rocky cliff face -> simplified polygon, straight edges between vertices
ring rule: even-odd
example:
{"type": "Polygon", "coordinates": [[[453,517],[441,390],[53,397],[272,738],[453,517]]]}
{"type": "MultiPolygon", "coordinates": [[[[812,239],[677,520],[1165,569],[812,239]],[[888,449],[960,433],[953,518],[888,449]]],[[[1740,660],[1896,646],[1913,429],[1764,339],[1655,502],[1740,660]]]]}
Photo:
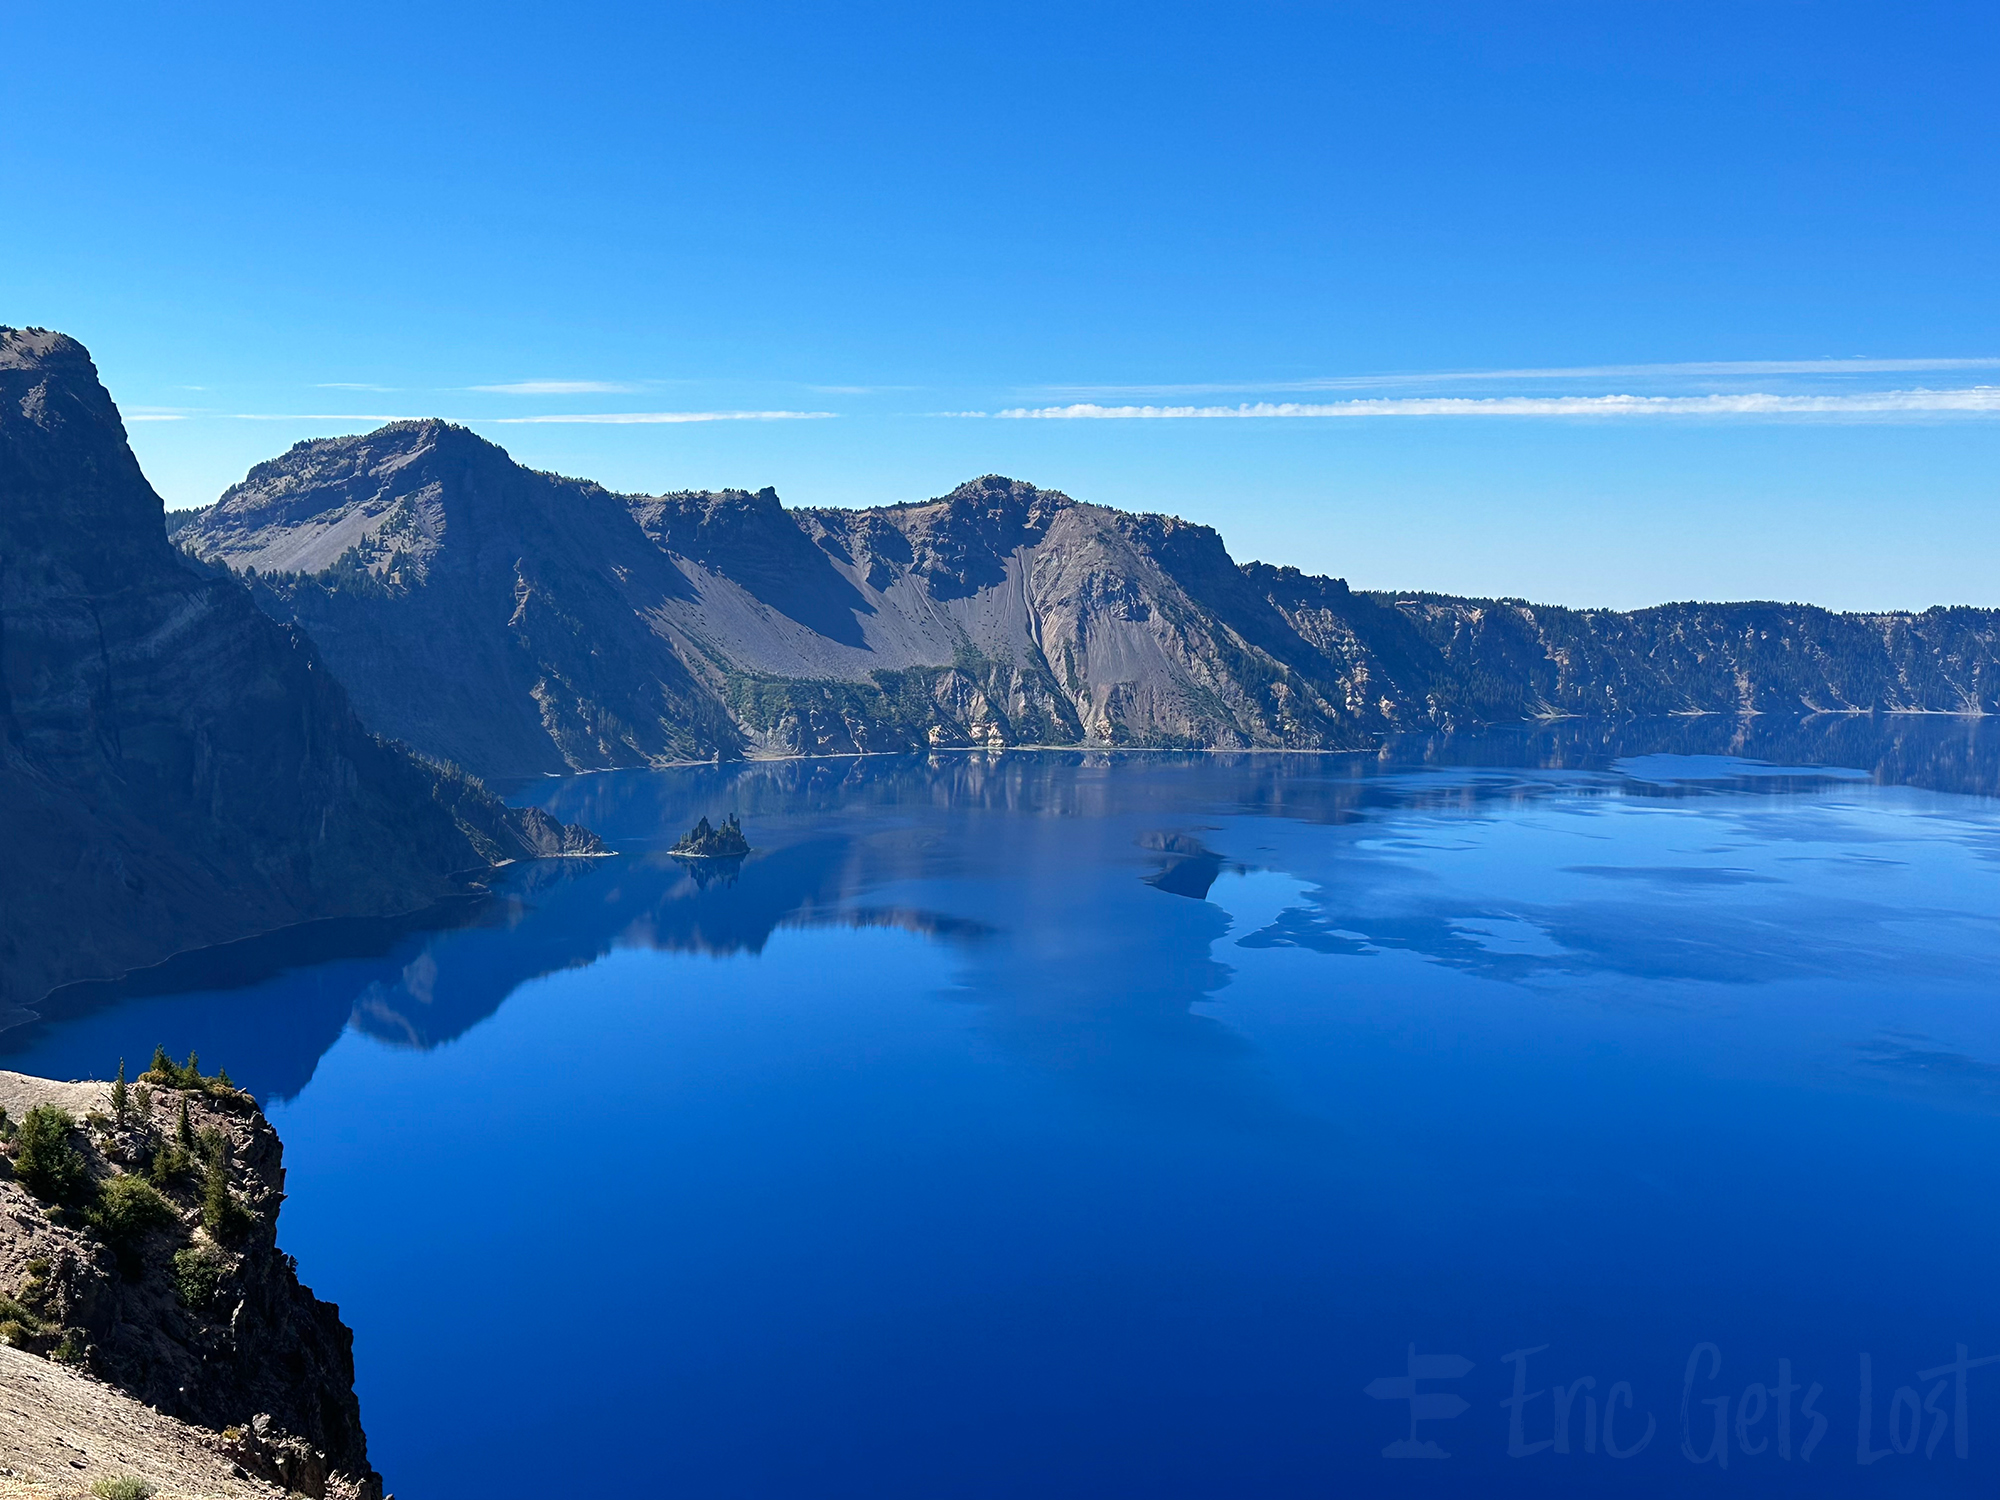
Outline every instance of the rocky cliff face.
{"type": "Polygon", "coordinates": [[[1420,663],[1429,647],[1432,690],[1457,722],[1519,719],[1568,714],[1620,718],[1680,714],[1991,713],[2000,707],[2000,610],[1938,608],[1918,613],[1838,614],[1802,604],[1673,604],[1629,612],[1571,610],[1516,601],[1382,596],[1373,601],[1378,609],[1393,608],[1414,635],[1412,650],[1420,663]]]}
{"type": "Polygon", "coordinates": [[[1627,719],[1692,714],[1991,713],[2000,708],[2000,611],[1960,608],[1873,615],[1839,614],[1799,604],[1672,604],[1631,612],[1575,610],[1510,601],[1419,594],[1353,593],[1342,582],[1252,563],[1245,577],[1332,666],[1347,687],[1352,708],[1390,729],[1435,728],[1573,716],[1627,719]]]}
{"type": "Polygon", "coordinates": [[[785,510],[771,490],[626,496],[523,470],[473,435],[435,422],[295,447],[178,529],[192,553],[256,572],[259,603],[312,634],[375,727],[493,775],[695,758],[1020,744],[1233,748],[1354,748],[1383,732],[1570,714],[1917,709],[1955,712],[2000,707],[2000,615],[1975,610],[1863,618],[1777,605],[1672,606],[1628,614],[1536,608],[1519,602],[1357,594],[1340,581],[1231,559],[1215,531],[1163,516],[1125,514],[991,475],[929,502],[860,511],[785,510]]]}
{"type": "Polygon", "coordinates": [[[361,437],[302,444],[178,526],[175,539],[195,555],[238,569],[270,613],[310,633],[373,727],[495,776],[756,753],[835,753],[976,744],[1320,745],[1362,742],[1315,682],[1324,666],[1247,585],[1212,531],[1162,517],[1133,517],[992,476],[930,503],[865,512],[785,511],[770,490],[625,497],[521,469],[479,438],[441,423],[407,423],[361,437]]]}
{"type": "Polygon", "coordinates": [[[0,1145],[0,1342],[98,1379],[169,1416],[204,1430],[203,1446],[243,1474],[313,1497],[369,1500],[383,1491],[369,1460],[353,1385],[352,1337],[337,1312],[299,1283],[294,1262],[275,1245],[284,1178],[280,1143],[252,1099],[221,1082],[178,1070],[171,1078],[154,1074],[119,1098],[105,1084],[63,1084],[0,1072],[0,1107],[9,1115],[12,1139],[0,1145]]]}
{"type": "Polygon", "coordinates": [[[640,531],[625,501],[596,485],[526,470],[467,430],[439,422],[397,423],[366,436],[306,443],[255,470],[180,535],[182,541],[243,571],[261,605],[311,635],[371,727],[482,773],[515,776],[707,756],[736,749],[735,729],[652,627],[659,607],[689,592],[681,573],[640,531]]]}
{"type": "Polygon", "coordinates": [[[589,835],[506,809],[461,774],[422,761],[369,734],[300,628],[270,620],[236,579],[195,565],[166,540],[161,503],[132,458],[117,411],[82,346],[58,333],[0,328],[0,823],[8,832],[7,858],[0,862],[0,1016],[71,980],[119,973],[183,950],[313,918],[410,911],[462,888],[456,877],[506,859],[592,847],[589,835]]]}

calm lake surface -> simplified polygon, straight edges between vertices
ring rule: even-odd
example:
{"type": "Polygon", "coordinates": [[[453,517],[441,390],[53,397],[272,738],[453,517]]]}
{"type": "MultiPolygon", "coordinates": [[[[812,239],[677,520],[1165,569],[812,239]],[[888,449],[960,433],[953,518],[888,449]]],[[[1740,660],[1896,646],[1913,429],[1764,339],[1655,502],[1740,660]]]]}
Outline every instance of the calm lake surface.
{"type": "Polygon", "coordinates": [[[495,901],[442,930],[298,935],[179,981],[72,993],[52,1020],[0,1035],[0,1066],[77,1077],[191,1046],[267,1099],[291,1168],[281,1241],[353,1328],[373,1459],[402,1500],[601,1494],[712,1496],[1975,1495],[2000,1487],[2000,1357],[2000,810],[1987,731],[1942,723],[1770,731],[1760,743],[1697,726],[1411,742],[1377,756],[974,755],[788,763],[577,777],[520,794],[603,833],[617,857],[517,868],[495,901]],[[757,849],[739,868],[707,870],[663,853],[696,817],[735,811],[757,849]]]}

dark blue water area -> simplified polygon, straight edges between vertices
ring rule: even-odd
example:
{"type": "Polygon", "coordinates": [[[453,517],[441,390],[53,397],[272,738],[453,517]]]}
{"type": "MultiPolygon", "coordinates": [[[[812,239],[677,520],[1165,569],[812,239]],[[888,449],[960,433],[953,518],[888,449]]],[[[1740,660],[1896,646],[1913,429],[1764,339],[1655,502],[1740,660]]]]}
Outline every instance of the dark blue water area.
{"type": "Polygon", "coordinates": [[[225,988],[103,996],[0,1040],[0,1065],[70,1077],[191,1045],[267,1098],[291,1171],[280,1239],[351,1326],[373,1459],[404,1500],[619,1493],[700,1496],[1973,1495],[1999,1487],[2000,1261],[2000,801],[1960,791],[1991,757],[1940,729],[1938,755],[1857,753],[1850,771],[1730,745],[1459,741],[1346,757],[989,754],[602,773],[519,793],[605,834],[616,857],[518,867],[480,911],[225,988]],[[740,812],[756,852],[734,867],[677,862],[664,849],[699,816],[740,812]]]}

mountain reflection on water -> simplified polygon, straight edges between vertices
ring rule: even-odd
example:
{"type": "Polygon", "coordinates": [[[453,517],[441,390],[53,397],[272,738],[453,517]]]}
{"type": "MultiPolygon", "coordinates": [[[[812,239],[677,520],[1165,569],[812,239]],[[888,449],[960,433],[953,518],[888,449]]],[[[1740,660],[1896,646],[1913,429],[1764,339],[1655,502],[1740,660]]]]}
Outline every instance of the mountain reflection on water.
{"type": "Polygon", "coordinates": [[[1798,843],[1813,815],[1788,802],[1779,821],[1761,822],[1758,804],[1863,776],[1877,784],[1989,796],[2000,792],[2000,730],[1977,718],[1821,716],[1615,725],[1573,721],[1456,735],[1403,737],[1364,755],[1021,752],[745,763],[575,777],[518,788],[516,797],[597,829],[619,853],[606,859],[545,861],[504,872],[490,896],[399,922],[323,923],[192,956],[119,982],[72,986],[43,1004],[47,1019],[0,1033],[0,1064],[60,1076],[96,1076],[160,1043],[200,1050],[269,1099],[294,1097],[347,1026],[401,1047],[436,1048],[492,1015],[520,985],[625,948],[719,955],[760,952],[779,927],[896,927],[962,950],[964,997],[994,1004],[999,1028],[1031,1053],[1113,1056],[1089,1032],[1135,1026],[1197,1052],[1231,1053],[1236,1043],[1193,1008],[1230,980],[1211,950],[1232,919],[1206,900],[1220,875],[1269,867],[1298,877],[1294,899],[1235,942],[1345,955],[1401,950],[1492,979],[1601,973],[1746,983],[1909,961],[1875,940],[1899,912],[1864,895],[1800,889],[1743,851],[1798,843]],[[1551,799],[1669,802],[1747,793],[1731,810],[1742,844],[1706,863],[1574,863],[1555,870],[1571,885],[1538,891],[1532,879],[1500,900],[1415,891],[1409,871],[1427,833],[1403,823],[1551,799]],[[695,816],[740,813],[758,850],[744,860],[682,861],[664,851],[695,816]],[[1378,825],[1389,846],[1358,837],[1308,857],[1282,834],[1285,825],[1378,825]],[[1656,919],[1670,892],[1756,891],[1759,901],[1703,904],[1695,921],[1656,919]],[[1212,848],[1217,819],[1270,819],[1257,839],[1212,848]],[[1090,926],[1091,961],[1076,962],[1072,934],[1050,899],[1090,926]],[[1107,972],[1124,999],[1106,1003],[1107,972]]]}
{"type": "Polygon", "coordinates": [[[2000,824],[1994,733],[1976,721],[1909,719],[1546,727],[1396,742],[1371,755],[981,753],[618,772],[537,783],[515,793],[601,831],[617,855],[504,870],[489,897],[404,924],[327,924],[191,958],[119,985],[68,993],[44,1023],[0,1034],[6,1064],[66,1076],[192,1048],[271,1099],[293,1177],[282,1240],[352,1325],[372,1453],[400,1493],[456,1497],[567,1494],[582,1431],[599,1491],[713,1496],[1300,1495],[1678,1496],[1689,1492],[1680,1413],[1756,1412],[1789,1367],[1833,1424],[1809,1470],[1732,1425],[1725,1488],[1752,1495],[1992,1494],[2000,1480],[2000,1372],[1976,1377],[1970,1459],[1908,1444],[1953,1349],[2000,1351],[1991,1262],[2000,1162],[2000,824]],[[1451,1464],[1384,1465],[1410,1421],[1373,1394],[1415,1348],[1465,1367],[1462,1418],[1432,1428],[1451,1464]],[[1622,1391],[1619,1460],[1584,1445],[1517,1464],[1519,1447],[1554,1441],[1553,1389],[1622,1391]],[[678,860],[669,845],[698,818],[735,813],[755,848],[739,861],[678,860]],[[1689,1352],[1714,1347],[1728,1363],[1688,1393],[1689,1352]],[[1895,1472],[1830,1459],[1894,1441],[1895,1472]],[[1523,1396],[1525,1444],[1509,1438],[1509,1389],[1523,1396]]]}
{"type": "Polygon", "coordinates": [[[74,986],[52,999],[50,1021],[0,1034],[0,1061],[61,1077],[102,1073],[106,1057],[151,1055],[127,1028],[113,1051],[90,1021],[136,1010],[172,1034],[176,1051],[197,1048],[262,1096],[285,1100],[304,1088],[318,1059],[348,1025],[390,1043],[426,1048],[446,1043],[495,1012],[519,985],[559,970],[586,965],[621,946],[716,955],[760,951],[780,924],[894,927],[946,941],[973,943],[987,935],[978,921],[849,899],[867,883],[868,863],[849,838],[810,838],[742,861],[689,861],[651,850],[607,858],[538,861],[509,871],[482,903],[432,914],[437,926],[407,932],[394,923],[318,924],[181,960],[167,984],[154,972],[119,983],[74,986]],[[59,1052],[47,1051],[54,1032],[64,1039],[59,1052]]]}

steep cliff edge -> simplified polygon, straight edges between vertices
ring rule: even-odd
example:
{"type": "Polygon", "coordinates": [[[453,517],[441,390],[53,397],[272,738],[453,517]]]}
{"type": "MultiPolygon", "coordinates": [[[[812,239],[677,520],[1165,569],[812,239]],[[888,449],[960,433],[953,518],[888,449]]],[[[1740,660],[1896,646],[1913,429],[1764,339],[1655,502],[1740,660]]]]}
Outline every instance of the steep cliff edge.
{"type": "Polygon", "coordinates": [[[0,328],[0,821],[9,837],[0,872],[0,1023],[57,985],[155,963],[176,952],[314,918],[412,911],[463,887],[457,877],[503,860],[595,848],[591,835],[504,807],[463,775],[382,743],[363,727],[305,635],[260,613],[240,582],[193,564],[166,540],[163,507],[132,456],[117,411],[82,346],[58,333],[0,328]]]}
{"type": "Polygon", "coordinates": [[[641,533],[623,499],[591,483],[530,471],[463,427],[431,421],[397,423],[362,437],[310,441],[255,469],[177,537],[194,550],[232,563],[270,614],[307,631],[370,727],[485,774],[513,777],[701,757],[738,747],[731,722],[652,628],[650,613],[689,589],[679,572],[641,533]]]}
{"type": "Polygon", "coordinates": [[[244,573],[264,609],[312,634],[375,727],[494,776],[697,758],[1027,744],[1204,748],[1355,749],[1388,732],[1566,715],[1851,711],[2000,711],[2000,612],[1968,609],[1866,617],[1774,604],[1675,605],[1633,612],[1564,610],[1505,600],[1355,593],[1342,581],[1231,558],[1215,530],[1167,516],[1129,514],[993,475],[933,500],[864,510],[786,510],[770,489],[626,496],[523,469],[475,435],[432,421],[298,445],[175,529],[184,547],[244,573]]]}
{"type": "Polygon", "coordinates": [[[373,727],[494,776],[749,754],[839,753],[980,744],[1321,747],[1365,742],[1316,683],[1322,664],[1244,582],[1213,531],[1164,517],[1134,517],[991,475],[933,501],[866,512],[786,511],[771,490],[615,496],[590,484],[530,472],[464,429],[424,421],[298,445],[174,528],[189,553],[236,569],[273,617],[308,631],[373,727]],[[1183,571],[1234,611],[1222,615],[1193,595],[1183,571]]]}
{"type": "MultiPolygon", "coordinates": [[[[370,1466],[353,1385],[352,1337],[333,1308],[299,1283],[294,1262],[275,1245],[284,1181],[281,1145],[251,1097],[193,1069],[157,1065],[132,1087],[57,1083],[0,1071],[0,1108],[7,1120],[0,1146],[0,1344],[103,1384],[193,1429],[162,1431],[112,1402],[105,1425],[118,1436],[97,1459],[161,1483],[174,1475],[143,1472],[149,1463],[265,1481],[293,1493],[347,1500],[376,1500],[383,1486],[370,1466]]],[[[0,1385],[17,1415],[0,1441],[16,1470],[49,1446],[29,1407],[47,1407],[63,1381],[44,1381],[37,1367],[11,1357],[0,1364],[0,1385]]]]}

